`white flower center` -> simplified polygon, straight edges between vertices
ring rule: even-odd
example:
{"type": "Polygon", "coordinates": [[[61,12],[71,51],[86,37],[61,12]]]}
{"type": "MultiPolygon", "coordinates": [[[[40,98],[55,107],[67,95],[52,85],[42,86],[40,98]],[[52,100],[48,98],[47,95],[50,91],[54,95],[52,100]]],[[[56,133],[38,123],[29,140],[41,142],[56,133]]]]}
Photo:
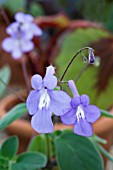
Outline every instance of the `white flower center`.
{"type": "Polygon", "coordinates": [[[77,113],[76,114],[78,122],[80,118],[81,120],[81,118],[84,119],[85,117],[84,112],[81,106],[78,106],[77,113]]]}
{"type": "Polygon", "coordinates": [[[47,89],[43,88],[45,89],[42,89],[41,93],[42,93],[40,98],[39,105],[38,106],[41,111],[43,107],[47,107],[45,108],[48,109],[50,102],[50,97],[47,92],[47,89]]]}

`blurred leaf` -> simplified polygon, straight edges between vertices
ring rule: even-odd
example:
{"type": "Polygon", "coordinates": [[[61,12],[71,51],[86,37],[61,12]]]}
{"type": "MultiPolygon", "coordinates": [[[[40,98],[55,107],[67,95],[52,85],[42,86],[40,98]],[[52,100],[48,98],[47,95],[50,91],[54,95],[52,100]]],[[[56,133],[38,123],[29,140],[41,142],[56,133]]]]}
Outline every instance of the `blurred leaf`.
{"type": "Polygon", "coordinates": [[[113,118],[113,114],[112,114],[109,112],[105,110],[102,110],[101,108],[101,116],[108,117],[109,118],[113,118]]]}
{"type": "Polygon", "coordinates": [[[17,1],[13,0],[8,0],[4,5],[4,7],[9,9],[12,14],[16,13],[18,11],[24,11],[25,5],[25,1],[27,0],[15,0],[17,1]]]}
{"type": "Polygon", "coordinates": [[[20,118],[21,117],[26,113],[27,113],[27,111],[26,104],[24,103],[19,104],[17,105],[8,112],[6,114],[3,118],[0,119],[0,130],[4,129],[5,128],[11,123],[15,120],[20,118]]]}
{"type": "Polygon", "coordinates": [[[16,155],[18,148],[18,138],[15,136],[11,137],[9,139],[5,140],[6,141],[2,144],[1,149],[1,155],[6,158],[11,159],[16,155]]]}
{"type": "Polygon", "coordinates": [[[74,134],[75,133],[69,132],[71,133],[65,133],[60,136],[57,138],[56,139],[56,149],[58,165],[61,170],[75,170],[73,169],[80,170],[103,170],[103,164],[102,159],[92,143],[88,138],[79,136],[74,134]]]}
{"type": "MultiPolygon", "coordinates": [[[[88,46],[93,42],[98,40],[103,37],[109,37],[110,35],[109,33],[105,31],[100,29],[89,28],[87,29],[77,29],[77,30],[72,32],[66,36],[65,37],[63,40],[62,44],[62,48],[59,54],[56,59],[56,63],[58,66],[58,74],[60,78],[62,75],[67,65],[72,58],[76,53],[77,51],[86,46],[88,46]]],[[[107,88],[107,91],[106,91],[99,96],[97,98],[97,91],[94,87],[97,78],[96,76],[99,69],[100,68],[94,67],[92,64],[82,75],[81,77],[76,84],[79,92],[80,94],[84,94],[84,93],[90,96],[91,103],[95,104],[101,108],[106,109],[110,107],[113,103],[113,96],[111,92],[111,90],[113,86],[113,81],[109,83],[109,88],[107,88]]],[[[67,81],[71,79],[75,80],[75,79],[82,68],[84,67],[85,63],[84,64],[82,59],[83,59],[82,55],[79,55],[74,61],[73,63],[66,74],[64,81],[67,81]]],[[[63,89],[71,93],[71,92],[67,86],[68,85],[63,85],[63,89]]]]}
{"type": "Polygon", "coordinates": [[[85,2],[83,6],[83,11],[82,11],[85,18],[88,19],[95,21],[102,21],[100,22],[104,21],[103,22],[106,20],[107,12],[108,12],[107,7],[108,7],[105,1],[106,0],[94,0],[96,1],[90,0],[91,1],[85,0],[85,2]],[[92,8],[93,10],[96,5],[95,15],[92,11],[92,8]],[[100,11],[103,11],[103,15],[100,15],[100,11]]]}
{"type": "Polygon", "coordinates": [[[31,3],[30,8],[30,13],[35,17],[41,16],[45,14],[44,13],[43,9],[41,5],[37,3],[31,3]]]}
{"type": "MultiPolygon", "coordinates": [[[[113,25],[111,21],[113,17],[113,1],[111,0],[112,1],[102,0],[92,0],[88,1],[90,0],[85,0],[84,4],[83,2],[82,5],[82,10],[81,12],[84,17],[86,20],[90,20],[103,23],[103,24],[108,30],[113,32],[113,25]],[[96,6],[95,13],[92,13],[92,9],[96,6]],[[100,11],[103,11],[103,15],[100,15],[100,11]]],[[[79,10],[80,12],[80,7],[79,10]]]]}
{"type": "Polygon", "coordinates": [[[0,5],[2,5],[8,1],[9,0],[0,0],[0,5]]]}
{"type": "Polygon", "coordinates": [[[39,135],[33,138],[30,143],[28,147],[28,151],[37,151],[42,153],[46,155],[47,153],[47,147],[46,138],[44,134],[40,134],[42,135],[39,135]]]}
{"type": "Polygon", "coordinates": [[[5,66],[1,69],[0,70],[0,98],[1,98],[6,90],[6,85],[4,83],[8,84],[10,80],[11,75],[11,71],[9,66],[7,66],[9,65],[5,66]]]}
{"type": "Polygon", "coordinates": [[[11,170],[35,170],[39,168],[42,168],[46,166],[46,160],[47,162],[46,157],[44,154],[42,154],[35,152],[26,152],[28,153],[24,153],[18,156],[17,161],[17,162],[11,165],[11,170]]]}

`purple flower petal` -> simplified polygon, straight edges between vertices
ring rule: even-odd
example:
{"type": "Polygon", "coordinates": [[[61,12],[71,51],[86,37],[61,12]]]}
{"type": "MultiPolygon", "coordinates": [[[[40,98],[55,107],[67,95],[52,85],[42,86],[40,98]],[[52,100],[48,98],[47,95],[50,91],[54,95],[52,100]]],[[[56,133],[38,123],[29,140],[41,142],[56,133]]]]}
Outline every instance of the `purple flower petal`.
{"type": "Polygon", "coordinates": [[[27,28],[23,28],[26,27],[24,26],[29,24],[27,24],[25,24],[21,26],[21,33],[22,35],[21,36],[23,39],[29,41],[27,40],[32,40],[33,36],[31,29],[27,28]]]}
{"type": "Polygon", "coordinates": [[[15,18],[16,21],[22,23],[29,22],[33,22],[34,19],[33,16],[29,15],[30,14],[25,14],[21,12],[17,12],[19,13],[16,13],[15,18]]]}
{"type": "Polygon", "coordinates": [[[16,33],[18,32],[19,28],[19,23],[15,22],[11,24],[7,27],[6,31],[7,33],[8,34],[12,36],[16,33]]]}
{"type": "Polygon", "coordinates": [[[71,104],[70,106],[71,99],[69,95],[68,95],[64,92],[60,90],[56,91],[58,90],[49,91],[48,89],[48,94],[49,94],[51,99],[50,103],[49,108],[54,114],[60,116],[65,114],[66,113],[71,109],[71,104]]]}
{"type": "Polygon", "coordinates": [[[74,126],[74,133],[78,134],[79,135],[88,137],[92,136],[93,132],[92,125],[89,123],[84,119],[79,119],[79,121],[77,121],[77,122],[74,126]]]}
{"type": "Polygon", "coordinates": [[[42,34],[42,32],[41,28],[36,25],[37,24],[32,23],[30,26],[30,28],[33,34],[33,36],[41,36],[42,34]]]}
{"type": "Polygon", "coordinates": [[[90,106],[84,107],[85,116],[87,121],[91,123],[93,123],[101,116],[100,109],[97,107],[93,105],[88,105],[90,106]]]}
{"type": "Polygon", "coordinates": [[[72,98],[71,102],[71,106],[74,108],[77,108],[81,103],[80,97],[79,96],[75,96],[77,97],[72,98]]]}
{"type": "Polygon", "coordinates": [[[89,57],[89,63],[92,64],[95,62],[95,57],[93,51],[93,49],[91,48],[88,49],[89,57]]]}
{"type": "Polygon", "coordinates": [[[42,31],[36,24],[32,23],[26,23],[22,25],[21,28],[21,29],[24,33],[25,40],[26,39],[30,40],[35,36],[41,36],[42,35],[42,31]]]}
{"type": "Polygon", "coordinates": [[[29,95],[26,102],[27,108],[28,110],[30,115],[32,115],[36,114],[36,113],[38,109],[39,102],[40,98],[40,92],[36,90],[32,90],[29,95]]]}
{"type": "Polygon", "coordinates": [[[88,106],[90,101],[89,95],[88,97],[86,94],[84,94],[80,96],[81,102],[83,105],[84,106],[88,106]]]}
{"type": "Polygon", "coordinates": [[[52,75],[48,76],[45,76],[43,80],[43,83],[46,88],[51,90],[55,88],[57,85],[57,77],[52,75]]]}
{"type": "Polygon", "coordinates": [[[79,94],[75,84],[73,80],[69,80],[68,83],[68,85],[72,92],[74,96],[74,97],[79,96],[79,94]]]}
{"type": "Polygon", "coordinates": [[[18,59],[22,57],[23,53],[22,52],[19,48],[15,48],[12,52],[13,53],[11,53],[13,58],[16,59],[18,59]]]}
{"type": "Polygon", "coordinates": [[[34,46],[33,42],[31,41],[29,41],[21,40],[21,48],[23,52],[28,52],[32,50],[33,50],[34,46]]]}
{"type": "Polygon", "coordinates": [[[31,82],[33,88],[38,90],[42,89],[42,77],[39,75],[37,74],[33,76],[32,75],[31,82]]]}
{"type": "Polygon", "coordinates": [[[14,42],[12,38],[5,38],[2,43],[2,48],[7,52],[11,52],[14,48],[14,42]]]}
{"type": "Polygon", "coordinates": [[[76,117],[76,110],[74,109],[69,110],[65,115],[64,115],[60,117],[63,123],[67,125],[71,125],[76,123],[77,118],[76,117]]]}
{"type": "Polygon", "coordinates": [[[44,86],[51,90],[55,88],[57,85],[57,78],[58,77],[54,76],[55,70],[55,68],[51,65],[47,67],[45,76],[43,80],[44,86]]]}
{"type": "Polygon", "coordinates": [[[45,77],[48,76],[56,74],[55,73],[55,67],[54,67],[51,65],[46,68],[46,73],[45,77]]]}
{"type": "Polygon", "coordinates": [[[29,22],[33,22],[34,18],[32,15],[28,14],[24,14],[25,16],[26,21],[29,22]]]}
{"type": "Polygon", "coordinates": [[[54,127],[52,123],[52,118],[51,120],[52,113],[48,110],[46,110],[45,108],[41,110],[37,110],[39,111],[34,115],[33,116],[31,122],[31,126],[32,124],[33,129],[39,133],[51,133],[54,129],[54,127]]]}

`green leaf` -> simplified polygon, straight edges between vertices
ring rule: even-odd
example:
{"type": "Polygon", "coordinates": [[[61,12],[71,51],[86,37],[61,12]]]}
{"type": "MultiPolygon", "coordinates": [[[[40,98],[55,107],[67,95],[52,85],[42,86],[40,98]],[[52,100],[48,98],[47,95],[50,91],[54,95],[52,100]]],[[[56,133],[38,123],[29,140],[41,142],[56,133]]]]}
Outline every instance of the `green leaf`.
{"type": "Polygon", "coordinates": [[[1,147],[1,155],[6,158],[11,159],[16,155],[18,148],[18,138],[16,136],[12,136],[14,137],[11,137],[4,142],[1,147]]]}
{"type": "Polygon", "coordinates": [[[15,0],[17,1],[13,0],[7,0],[7,1],[4,5],[4,7],[9,9],[12,14],[16,13],[18,11],[24,11],[25,7],[25,0],[15,0]]]}
{"type": "Polygon", "coordinates": [[[40,134],[42,135],[39,135],[33,138],[30,143],[28,147],[28,151],[37,151],[42,153],[46,155],[47,153],[47,147],[46,138],[44,134],[40,134]]]}
{"type": "Polygon", "coordinates": [[[46,157],[45,155],[37,152],[26,152],[28,153],[24,153],[18,156],[17,161],[17,162],[11,165],[11,170],[35,170],[39,168],[42,168],[46,166],[46,161],[47,163],[46,157]]]}
{"type": "Polygon", "coordinates": [[[30,6],[30,8],[29,12],[35,17],[41,16],[44,15],[44,11],[42,6],[38,3],[36,2],[37,3],[33,2],[35,3],[32,2],[30,6]]]}
{"type": "Polygon", "coordinates": [[[11,71],[9,66],[7,66],[9,65],[5,66],[1,69],[0,70],[0,98],[1,98],[6,90],[6,88],[7,88],[5,84],[8,84],[10,80],[11,75],[11,71]]]}
{"type": "Polygon", "coordinates": [[[8,159],[1,156],[0,157],[0,170],[5,169],[7,169],[9,165],[9,160],[8,159]]]}
{"type": "Polygon", "coordinates": [[[109,160],[113,162],[113,156],[107,152],[104,148],[97,143],[95,142],[94,144],[100,152],[106,156],[109,160]]]}
{"type": "Polygon", "coordinates": [[[112,118],[113,118],[113,114],[109,113],[108,111],[104,110],[101,109],[101,115],[105,117],[112,118]]]}
{"type": "Polygon", "coordinates": [[[65,133],[60,136],[57,138],[56,139],[56,151],[58,163],[59,168],[62,170],[101,170],[105,169],[103,167],[102,157],[101,159],[100,155],[90,140],[87,138],[76,135],[74,133],[70,132],[71,133],[65,133]]]}
{"type": "Polygon", "coordinates": [[[27,111],[26,104],[24,103],[22,103],[17,105],[7,113],[6,114],[1,120],[0,118],[0,130],[4,129],[5,128],[11,123],[15,120],[21,117],[23,116],[21,115],[25,115],[23,114],[27,113],[27,111]]]}

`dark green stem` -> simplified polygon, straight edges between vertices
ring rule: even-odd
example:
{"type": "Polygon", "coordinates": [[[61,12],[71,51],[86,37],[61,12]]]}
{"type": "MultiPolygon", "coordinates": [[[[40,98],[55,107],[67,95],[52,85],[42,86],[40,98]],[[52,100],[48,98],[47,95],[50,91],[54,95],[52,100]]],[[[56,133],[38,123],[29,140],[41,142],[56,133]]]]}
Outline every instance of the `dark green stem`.
{"type": "Polygon", "coordinates": [[[47,146],[47,157],[49,163],[51,159],[50,150],[50,139],[49,134],[46,134],[46,138],[47,146]]]}
{"type": "Polygon", "coordinates": [[[61,81],[62,81],[64,77],[70,66],[74,60],[78,55],[79,54],[84,50],[91,48],[89,47],[85,47],[81,49],[74,55],[74,56],[68,64],[65,70],[64,71],[64,72],[60,80],[61,81]]]}

